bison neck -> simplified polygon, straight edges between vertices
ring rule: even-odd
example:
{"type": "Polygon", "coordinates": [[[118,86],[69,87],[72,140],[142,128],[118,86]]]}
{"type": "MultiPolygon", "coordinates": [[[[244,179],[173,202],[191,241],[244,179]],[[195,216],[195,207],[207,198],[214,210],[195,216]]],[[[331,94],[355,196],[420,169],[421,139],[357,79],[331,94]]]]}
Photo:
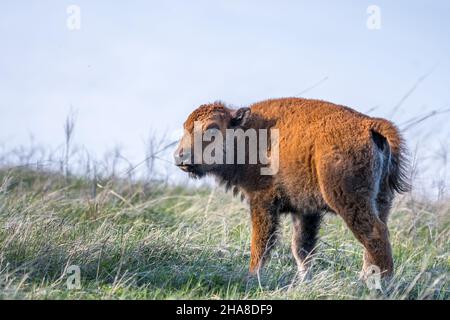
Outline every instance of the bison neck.
{"type": "Polygon", "coordinates": [[[240,191],[247,192],[264,189],[266,186],[270,186],[273,177],[269,176],[264,176],[260,174],[260,165],[250,165],[225,165],[212,171],[211,174],[216,177],[219,183],[225,186],[226,190],[233,188],[233,192],[236,192],[236,188],[240,191]]]}

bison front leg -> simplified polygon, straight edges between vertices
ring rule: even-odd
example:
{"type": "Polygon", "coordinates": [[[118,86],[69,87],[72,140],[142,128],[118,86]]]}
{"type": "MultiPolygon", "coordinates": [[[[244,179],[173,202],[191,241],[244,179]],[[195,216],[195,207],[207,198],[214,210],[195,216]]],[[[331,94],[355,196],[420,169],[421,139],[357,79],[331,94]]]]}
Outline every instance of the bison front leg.
{"type": "Polygon", "coordinates": [[[278,211],[273,208],[266,208],[259,206],[252,206],[251,211],[252,228],[251,247],[250,274],[253,275],[257,274],[268,258],[271,250],[275,244],[278,224],[278,211]]]}

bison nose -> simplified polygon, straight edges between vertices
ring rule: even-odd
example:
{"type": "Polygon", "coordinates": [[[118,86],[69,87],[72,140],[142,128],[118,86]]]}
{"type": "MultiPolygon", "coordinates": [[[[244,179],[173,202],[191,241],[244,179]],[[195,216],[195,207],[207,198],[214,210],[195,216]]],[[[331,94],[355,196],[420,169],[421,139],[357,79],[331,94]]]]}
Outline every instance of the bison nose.
{"type": "Polygon", "coordinates": [[[175,160],[175,164],[178,166],[181,166],[189,164],[189,162],[191,155],[189,150],[185,150],[184,148],[181,148],[175,152],[174,156],[175,160]]]}

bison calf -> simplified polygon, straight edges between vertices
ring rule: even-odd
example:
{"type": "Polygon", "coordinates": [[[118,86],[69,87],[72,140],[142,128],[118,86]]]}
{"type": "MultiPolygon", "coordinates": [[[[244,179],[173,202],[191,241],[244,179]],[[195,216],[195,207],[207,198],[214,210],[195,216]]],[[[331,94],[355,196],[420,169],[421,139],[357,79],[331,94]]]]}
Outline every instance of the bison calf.
{"type": "MultiPolygon", "coordinates": [[[[349,108],[322,101],[294,98],[268,100],[253,104],[248,108],[232,109],[220,102],[204,105],[192,112],[184,124],[185,133],[175,153],[175,159],[178,166],[195,178],[212,174],[236,193],[241,192],[250,203],[252,227],[250,272],[255,274],[264,263],[275,242],[280,213],[292,214],[293,226],[292,251],[300,271],[305,272],[310,265],[322,216],[326,211],[338,214],[365,248],[363,272],[377,265],[383,275],[390,275],[394,269],[387,222],[394,195],[408,190],[405,155],[402,139],[397,128],[389,121],[364,115],[349,108]],[[234,145],[234,155],[227,158],[228,148],[217,149],[214,153],[215,162],[198,162],[203,150],[220,137],[228,137],[229,129],[245,131],[250,129],[261,130],[278,129],[276,155],[272,144],[267,144],[268,162],[279,162],[273,175],[261,174],[262,163],[236,163],[239,151],[234,145]],[[196,142],[195,133],[205,134],[211,130],[222,134],[196,142]]],[[[250,157],[251,141],[246,141],[245,156],[250,157]]],[[[262,143],[261,138],[257,136],[258,146],[262,143]]]]}

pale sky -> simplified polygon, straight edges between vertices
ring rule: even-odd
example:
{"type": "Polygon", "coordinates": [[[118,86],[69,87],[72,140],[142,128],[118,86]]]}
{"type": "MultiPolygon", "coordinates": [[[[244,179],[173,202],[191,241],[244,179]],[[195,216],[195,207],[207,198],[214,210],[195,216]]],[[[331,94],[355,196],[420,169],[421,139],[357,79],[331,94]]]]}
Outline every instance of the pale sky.
{"type": "MultiPolygon", "coordinates": [[[[219,100],[238,106],[269,98],[293,96],[312,86],[303,96],[327,100],[352,107],[362,112],[375,108],[373,115],[386,117],[399,124],[435,109],[450,108],[450,1],[419,1],[136,1],[115,2],[94,0],[52,1],[9,1],[1,4],[0,19],[0,143],[9,147],[26,143],[32,133],[39,142],[53,147],[63,142],[62,124],[71,107],[77,114],[76,141],[99,156],[118,143],[133,161],[140,161],[144,153],[143,141],[150,131],[172,134],[194,108],[203,103],[219,100]],[[67,27],[68,5],[77,5],[81,10],[81,30],[71,30],[67,27]],[[380,30],[371,30],[367,28],[368,5],[377,5],[381,11],[380,30]],[[392,109],[423,75],[433,70],[417,87],[393,116],[392,109]]],[[[450,140],[449,114],[429,120],[406,134],[411,148],[419,144],[423,157],[431,157],[435,147],[450,140]]]]}

